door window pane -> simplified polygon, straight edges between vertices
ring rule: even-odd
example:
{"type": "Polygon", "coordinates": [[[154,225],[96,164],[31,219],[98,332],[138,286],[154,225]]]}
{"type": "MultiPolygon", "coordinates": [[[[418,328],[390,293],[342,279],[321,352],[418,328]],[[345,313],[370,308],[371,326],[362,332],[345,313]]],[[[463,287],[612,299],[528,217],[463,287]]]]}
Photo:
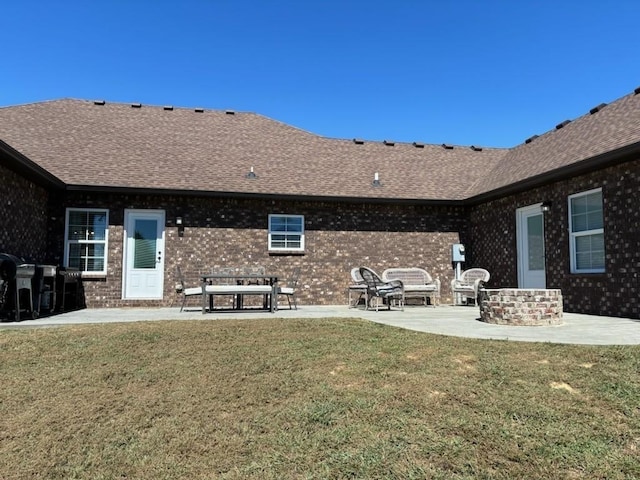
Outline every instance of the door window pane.
{"type": "Polygon", "coordinates": [[[154,269],[156,265],[157,233],[157,221],[146,219],[136,219],[134,227],[134,268],[147,269],[154,269]]]}
{"type": "Polygon", "coordinates": [[[527,217],[527,231],[528,253],[528,266],[529,270],[544,270],[544,248],[543,225],[543,218],[542,214],[527,217]]]}

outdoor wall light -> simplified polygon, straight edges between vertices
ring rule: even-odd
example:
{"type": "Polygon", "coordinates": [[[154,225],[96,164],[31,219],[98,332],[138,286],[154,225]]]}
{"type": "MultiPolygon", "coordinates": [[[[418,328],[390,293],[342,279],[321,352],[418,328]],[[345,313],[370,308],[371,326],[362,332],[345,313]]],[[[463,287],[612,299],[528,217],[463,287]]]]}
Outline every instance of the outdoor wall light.
{"type": "Polygon", "coordinates": [[[548,201],[546,201],[541,204],[541,211],[544,213],[546,213],[550,211],[552,203],[548,201]]]}
{"type": "Polygon", "coordinates": [[[381,183],[379,178],[379,174],[380,173],[376,172],[374,174],[374,179],[372,183],[372,185],[376,187],[380,187],[381,185],[381,183]]]}
{"type": "Polygon", "coordinates": [[[184,235],[184,230],[183,219],[181,216],[177,216],[175,221],[176,225],[178,228],[178,235],[179,237],[183,237],[184,235]]]}

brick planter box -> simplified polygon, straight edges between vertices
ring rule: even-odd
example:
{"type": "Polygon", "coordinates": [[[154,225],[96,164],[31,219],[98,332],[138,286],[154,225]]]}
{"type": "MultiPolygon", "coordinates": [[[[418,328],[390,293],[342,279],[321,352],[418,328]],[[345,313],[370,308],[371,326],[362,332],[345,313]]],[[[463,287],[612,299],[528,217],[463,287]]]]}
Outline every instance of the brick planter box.
{"type": "Polygon", "coordinates": [[[562,325],[563,303],[560,289],[526,289],[504,288],[502,289],[482,289],[479,294],[479,299],[481,320],[487,323],[506,325],[531,326],[548,325],[562,325]]]}

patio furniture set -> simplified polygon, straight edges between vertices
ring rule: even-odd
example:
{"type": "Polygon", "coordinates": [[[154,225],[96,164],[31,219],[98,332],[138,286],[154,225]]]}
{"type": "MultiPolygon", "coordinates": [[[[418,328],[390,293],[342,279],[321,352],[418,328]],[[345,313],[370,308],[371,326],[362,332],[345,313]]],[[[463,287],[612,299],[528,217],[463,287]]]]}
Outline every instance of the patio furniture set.
{"type": "Polygon", "coordinates": [[[262,296],[262,303],[251,302],[251,306],[257,306],[272,313],[278,309],[278,297],[282,295],[286,296],[290,308],[297,309],[296,288],[300,273],[300,267],[294,268],[292,275],[285,287],[280,285],[278,275],[266,272],[264,267],[221,268],[213,270],[209,273],[199,273],[200,286],[186,287],[185,280],[181,269],[178,265],[177,269],[178,283],[175,290],[182,295],[181,312],[184,308],[188,297],[201,297],[202,313],[211,312],[216,308],[223,309],[241,310],[249,307],[245,302],[245,296],[262,296]],[[214,297],[226,297],[231,300],[225,308],[224,303],[216,304],[214,297]]]}
{"type": "MultiPolygon", "coordinates": [[[[434,307],[439,304],[441,286],[439,278],[434,279],[426,270],[417,267],[401,268],[391,268],[384,270],[381,276],[368,267],[356,267],[351,270],[352,283],[348,288],[348,304],[350,308],[356,307],[363,301],[366,310],[374,306],[377,312],[381,301],[389,310],[392,305],[398,305],[403,311],[407,298],[418,298],[425,306],[430,305],[434,307]]],[[[490,275],[487,270],[479,268],[473,268],[462,272],[459,279],[454,279],[451,283],[451,288],[454,304],[459,303],[463,298],[466,302],[470,298],[477,302],[479,290],[489,280],[490,275]]]]}

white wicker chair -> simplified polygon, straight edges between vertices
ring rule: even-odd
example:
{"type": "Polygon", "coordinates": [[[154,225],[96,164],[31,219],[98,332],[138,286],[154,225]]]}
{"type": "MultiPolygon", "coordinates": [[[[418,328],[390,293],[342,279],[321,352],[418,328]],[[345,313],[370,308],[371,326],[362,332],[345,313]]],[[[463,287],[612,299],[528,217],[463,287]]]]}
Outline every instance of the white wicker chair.
{"type": "Polygon", "coordinates": [[[456,305],[458,296],[459,296],[465,299],[472,298],[476,304],[479,290],[490,278],[490,274],[487,270],[480,268],[472,268],[462,272],[460,278],[452,280],[451,285],[453,300],[453,304],[456,305]]]}

